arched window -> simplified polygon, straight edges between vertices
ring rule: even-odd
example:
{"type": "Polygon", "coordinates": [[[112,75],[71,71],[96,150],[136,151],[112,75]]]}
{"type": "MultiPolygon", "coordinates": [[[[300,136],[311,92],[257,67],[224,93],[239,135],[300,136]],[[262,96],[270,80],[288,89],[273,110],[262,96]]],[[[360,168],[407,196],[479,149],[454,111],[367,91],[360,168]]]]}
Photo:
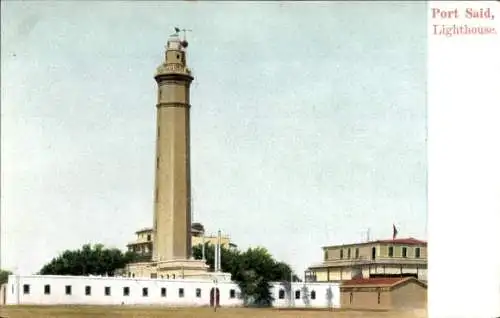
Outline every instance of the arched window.
{"type": "Polygon", "coordinates": [[[285,297],[285,291],[282,289],[280,289],[279,292],[279,297],[277,298],[281,299],[284,299],[285,297]]]}
{"type": "Polygon", "coordinates": [[[300,299],[300,290],[296,290],[295,293],[295,299],[300,299]]]}

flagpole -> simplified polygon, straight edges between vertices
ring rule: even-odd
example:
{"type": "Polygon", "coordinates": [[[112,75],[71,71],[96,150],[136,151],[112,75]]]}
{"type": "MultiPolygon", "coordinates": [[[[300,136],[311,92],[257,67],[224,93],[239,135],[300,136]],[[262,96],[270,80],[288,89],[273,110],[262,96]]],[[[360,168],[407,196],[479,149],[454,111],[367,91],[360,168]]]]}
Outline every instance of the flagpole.
{"type": "Polygon", "coordinates": [[[217,242],[215,242],[214,247],[214,272],[217,272],[217,264],[218,260],[217,253],[217,242]]]}
{"type": "Polygon", "coordinates": [[[218,260],[218,270],[220,273],[221,269],[221,230],[218,230],[217,244],[218,254],[217,252],[218,260]]]}
{"type": "Polygon", "coordinates": [[[203,229],[202,236],[202,260],[206,261],[205,260],[205,232],[203,229]]]}

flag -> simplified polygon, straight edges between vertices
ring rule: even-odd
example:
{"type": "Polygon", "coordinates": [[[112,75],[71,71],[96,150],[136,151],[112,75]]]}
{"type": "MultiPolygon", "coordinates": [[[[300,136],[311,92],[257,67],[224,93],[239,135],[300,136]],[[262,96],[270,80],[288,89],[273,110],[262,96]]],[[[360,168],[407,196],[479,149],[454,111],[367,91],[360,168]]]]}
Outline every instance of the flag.
{"type": "Polygon", "coordinates": [[[393,224],[393,241],[395,239],[398,233],[396,226],[393,224]]]}

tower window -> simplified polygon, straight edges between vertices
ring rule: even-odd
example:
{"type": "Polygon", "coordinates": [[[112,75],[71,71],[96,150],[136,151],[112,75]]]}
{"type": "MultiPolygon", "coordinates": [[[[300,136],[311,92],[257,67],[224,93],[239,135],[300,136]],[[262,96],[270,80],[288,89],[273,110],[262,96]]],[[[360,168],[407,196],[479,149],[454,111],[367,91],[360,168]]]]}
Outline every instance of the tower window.
{"type": "Polygon", "coordinates": [[[180,59],[180,55],[178,53],[176,57],[178,58],[176,59],[180,59]]]}
{"type": "Polygon", "coordinates": [[[149,233],[147,236],[147,241],[151,241],[151,236],[149,233]]]}

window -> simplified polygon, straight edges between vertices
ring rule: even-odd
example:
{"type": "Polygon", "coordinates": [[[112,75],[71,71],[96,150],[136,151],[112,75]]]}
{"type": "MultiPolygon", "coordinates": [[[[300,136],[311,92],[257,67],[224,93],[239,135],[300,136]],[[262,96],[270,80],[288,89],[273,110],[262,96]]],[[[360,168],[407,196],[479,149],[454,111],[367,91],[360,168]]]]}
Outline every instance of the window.
{"type": "Polygon", "coordinates": [[[161,290],[161,297],[166,297],[167,291],[165,287],[162,287],[161,290]]]}
{"type": "Polygon", "coordinates": [[[421,257],[420,252],[420,248],[417,247],[415,250],[415,258],[420,258],[421,257]]]}
{"type": "Polygon", "coordinates": [[[148,288],[144,287],[146,288],[142,288],[142,295],[143,297],[147,297],[148,295],[148,288]]]}
{"type": "Polygon", "coordinates": [[[44,285],[44,294],[46,295],[50,295],[51,290],[50,289],[50,285],[44,285]]]}
{"type": "Polygon", "coordinates": [[[30,294],[30,285],[26,284],[24,284],[23,287],[23,294],[30,294]]]}
{"type": "Polygon", "coordinates": [[[198,288],[196,290],[196,296],[197,298],[201,298],[201,290],[202,289],[198,288]]]}
{"type": "Polygon", "coordinates": [[[300,290],[296,290],[295,293],[295,299],[300,299],[300,290]]]}
{"type": "Polygon", "coordinates": [[[167,279],[169,279],[169,275],[167,273],[166,278],[167,279]]]}
{"type": "Polygon", "coordinates": [[[340,252],[340,259],[343,259],[343,249],[341,249],[340,252]]]}
{"type": "Polygon", "coordinates": [[[408,248],[404,247],[402,249],[402,257],[405,258],[407,257],[407,249],[408,248]]]}
{"type": "Polygon", "coordinates": [[[150,278],[155,279],[157,278],[157,273],[151,273],[150,276],[150,278]]]}
{"type": "Polygon", "coordinates": [[[85,286],[85,294],[86,296],[90,296],[91,294],[91,286],[85,286]]]}
{"type": "Polygon", "coordinates": [[[312,300],[316,299],[316,293],[313,289],[311,292],[311,296],[310,296],[312,300]]]}
{"type": "Polygon", "coordinates": [[[359,257],[359,248],[356,248],[355,251],[355,258],[358,259],[359,257]]]}
{"type": "Polygon", "coordinates": [[[130,288],[128,287],[123,287],[123,296],[129,296],[130,294],[130,288]]]}
{"type": "Polygon", "coordinates": [[[147,236],[147,241],[151,241],[151,236],[149,233],[147,236]]]}
{"type": "Polygon", "coordinates": [[[324,260],[327,260],[328,258],[328,250],[324,250],[324,260]]]}
{"type": "Polygon", "coordinates": [[[280,288],[278,298],[280,299],[284,299],[285,297],[285,292],[282,288],[281,290],[280,288]]]}
{"type": "Polygon", "coordinates": [[[394,257],[394,247],[390,246],[388,249],[388,256],[390,257],[394,257]]]}
{"type": "Polygon", "coordinates": [[[67,295],[71,295],[72,293],[72,286],[70,285],[66,285],[65,288],[65,294],[67,295]]]}
{"type": "Polygon", "coordinates": [[[379,289],[378,291],[378,304],[382,303],[381,302],[381,293],[379,289]]]}
{"type": "Polygon", "coordinates": [[[372,247],[372,259],[373,261],[376,257],[376,247],[372,247]]]}
{"type": "Polygon", "coordinates": [[[350,292],[350,301],[349,299],[351,305],[353,302],[353,292],[350,292]]]}
{"type": "Polygon", "coordinates": [[[132,273],[132,278],[136,277],[135,276],[135,273],[132,273]]]}
{"type": "Polygon", "coordinates": [[[230,289],[230,299],[232,299],[236,298],[236,291],[234,289],[230,289]]]}
{"type": "Polygon", "coordinates": [[[172,274],[172,279],[175,279],[175,274],[172,274]]]}
{"type": "Polygon", "coordinates": [[[349,247],[347,250],[347,258],[350,259],[351,257],[351,250],[349,247]]]}
{"type": "Polygon", "coordinates": [[[106,285],[104,293],[105,295],[106,296],[110,296],[111,294],[111,289],[108,285],[107,287],[106,285]]]}
{"type": "Polygon", "coordinates": [[[184,288],[179,288],[178,293],[179,298],[183,298],[184,296],[184,288]]]}

